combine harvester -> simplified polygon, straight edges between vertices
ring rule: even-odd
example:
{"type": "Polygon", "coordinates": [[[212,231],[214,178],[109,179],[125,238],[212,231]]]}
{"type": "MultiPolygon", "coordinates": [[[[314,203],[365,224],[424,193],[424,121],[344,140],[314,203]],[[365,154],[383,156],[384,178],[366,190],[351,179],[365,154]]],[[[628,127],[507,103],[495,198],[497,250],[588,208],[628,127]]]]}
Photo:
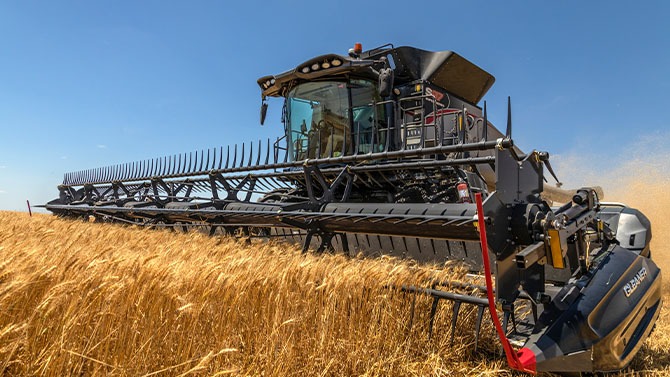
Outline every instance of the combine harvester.
{"type": "Polygon", "coordinates": [[[598,190],[587,188],[571,191],[545,186],[545,169],[557,181],[546,152],[523,153],[512,141],[510,103],[505,135],[487,121],[486,103],[481,109],[478,104],[495,80],[493,76],[452,51],[430,52],[411,47],[384,46],[364,52],[358,43],[346,56],[331,54],[315,57],[284,73],[258,79],[262,95],[261,125],[265,118],[268,97],[283,97],[282,121],[285,133],[277,140],[189,153],[66,174],[58,198],[44,206],[55,214],[158,227],[203,228],[214,234],[224,233],[246,237],[279,237],[302,243],[304,252],[310,249],[372,254],[387,253],[427,262],[459,260],[486,278],[487,286],[468,290],[482,295],[468,295],[451,292],[436,284],[432,289],[409,287],[403,289],[433,296],[432,319],[441,299],[453,302],[452,335],[461,305],[477,306],[476,342],[485,310],[489,309],[511,368],[523,371],[582,372],[619,370],[630,363],[651,331],[661,308],[661,272],[650,257],[651,224],[641,212],[620,204],[599,202],[598,190]],[[524,319],[518,314],[520,306],[531,309],[524,319]],[[502,325],[495,307],[502,308],[502,325]],[[567,203],[553,207],[553,201],[567,203]]]}

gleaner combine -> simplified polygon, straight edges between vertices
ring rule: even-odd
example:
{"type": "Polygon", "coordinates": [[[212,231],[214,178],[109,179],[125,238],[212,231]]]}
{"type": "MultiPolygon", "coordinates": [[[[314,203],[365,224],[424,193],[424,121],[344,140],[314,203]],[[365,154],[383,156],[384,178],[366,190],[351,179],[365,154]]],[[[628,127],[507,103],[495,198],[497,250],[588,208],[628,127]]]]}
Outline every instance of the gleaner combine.
{"type": "Polygon", "coordinates": [[[282,120],[285,134],[276,140],[182,154],[66,174],[58,198],[45,205],[54,214],[160,227],[203,228],[214,234],[223,233],[245,237],[281,237],[301,244],[304,250],[375,254],[385,253],[427,261],[459,260],[486,278],[487,286],[473,289],[482,295],[456,294],[437,284],[431,289],[403,288],[433,297],[432,319],[441,299],[453,302],[452,335],[461,304],[477,306],[476,343],[485,309],[489,309],[511,367],[523,371],[585,372],[618,370],[628,365],[652,330],[661,308],[661,274],[650,255],[651,224],[643,214],[622,204],[599,202],[599,191],[589,187],[569,192],[546,184],[545,170],[558,182],[545,151],[522,152],[511,140],[511,107],[508,102],[507,127],[504,135],[487,120],[486,105],[477,107],[495,77],[451,51],[431,52],[411,47],[384,46],[364,52],[359,44],[346,56],[331,54],[315,57],[286,72],[258,79],[262,95],[261,125],[265,118],[268,97],[283,98],[282,120]],[[530,308],[526,319],[515,313],[521,305],[530,308]],[[496,304],[503,313],[500,325],[496,304]]]}

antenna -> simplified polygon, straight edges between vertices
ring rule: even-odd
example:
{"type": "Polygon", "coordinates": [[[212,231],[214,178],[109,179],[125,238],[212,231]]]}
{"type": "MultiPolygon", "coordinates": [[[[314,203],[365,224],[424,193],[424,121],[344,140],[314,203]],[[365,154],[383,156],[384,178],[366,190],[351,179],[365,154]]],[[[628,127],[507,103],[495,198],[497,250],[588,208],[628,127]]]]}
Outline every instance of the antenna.
{"type": "Polygon", "coordinates": [[[512,122],[511,103],[511,98],[512,97],[508,96],[508,106],[507,121],[506,136],[507,138],[511,138],[512,134],[512,122]]]}
{"type": "Polygon", "coordinates": [[[487,141],[488,131],[487,111],[487,108],[486,101],[484,101],[484,105],[483,116],[484,125],[483,132],[482,131],[484,141],[487,141]]]}

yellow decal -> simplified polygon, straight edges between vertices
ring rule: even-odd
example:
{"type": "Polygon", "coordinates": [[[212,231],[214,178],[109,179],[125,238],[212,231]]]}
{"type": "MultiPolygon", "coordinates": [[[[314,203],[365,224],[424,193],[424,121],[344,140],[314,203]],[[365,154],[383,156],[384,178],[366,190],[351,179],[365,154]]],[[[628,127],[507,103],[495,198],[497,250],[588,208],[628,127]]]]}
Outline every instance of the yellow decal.
{"type": "Polygon", "coordinates": [[[552,264],[554,268],[562,269],[565,268],[562,252],[561,242],[560,238],[559,231],[554,229],[549,229],[548,231],[552,260],[552,264]]]}

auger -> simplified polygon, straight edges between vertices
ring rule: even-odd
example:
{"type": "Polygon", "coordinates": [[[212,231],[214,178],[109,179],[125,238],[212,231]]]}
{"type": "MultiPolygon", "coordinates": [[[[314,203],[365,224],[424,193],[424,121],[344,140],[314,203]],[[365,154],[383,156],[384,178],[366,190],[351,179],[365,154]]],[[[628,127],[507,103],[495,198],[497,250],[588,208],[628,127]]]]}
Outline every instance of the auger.
{"type": "Polygon", "coordinates": [[[489,122],[486,105],[477,106],[495,80],[492,75],[452,51],[430,52],[411,47],[382,46],[365,52],[358,43],[347,55],[327,54],[309,60],[284,73],[262,77],[257,81],[262,93],[261,124],[265,121],[269,98],[283,98],[283,135],[275,140],[217,148],[65,174],[58,197],[44,206],[55,214],[156,227],[191,228],[252,238],[281,238],[302,244],[303,250],[334,251],[350,254],[390,254],[426,262],[462,261],[471,271],[484,276],[487,286],[467,285],[471,294],[448,292],[446,283],[429,289],[404,286],[404,290],[433,296],[432,319],[441,299],[452,301],[452,336],[462,304],[477,306],[476,342],[487,307],[512,368],[523,371],[582,372],[619,370],[629,364],[653,328],[661,308],[661,274],[650,255],[651,224],[642,213],[622,204],[601,202],[602,193],[596,187],[565,190],[546,185],[545,170],[558,182],[545,151],[524,152],[513,144],[510,100],[505,135],[489,122]],[[527,318],[515,318],[515,309],[524,304],[532,309],[527,318]],[[502,310],[502,324],[498,320],[497,304],[502,310]]]}

